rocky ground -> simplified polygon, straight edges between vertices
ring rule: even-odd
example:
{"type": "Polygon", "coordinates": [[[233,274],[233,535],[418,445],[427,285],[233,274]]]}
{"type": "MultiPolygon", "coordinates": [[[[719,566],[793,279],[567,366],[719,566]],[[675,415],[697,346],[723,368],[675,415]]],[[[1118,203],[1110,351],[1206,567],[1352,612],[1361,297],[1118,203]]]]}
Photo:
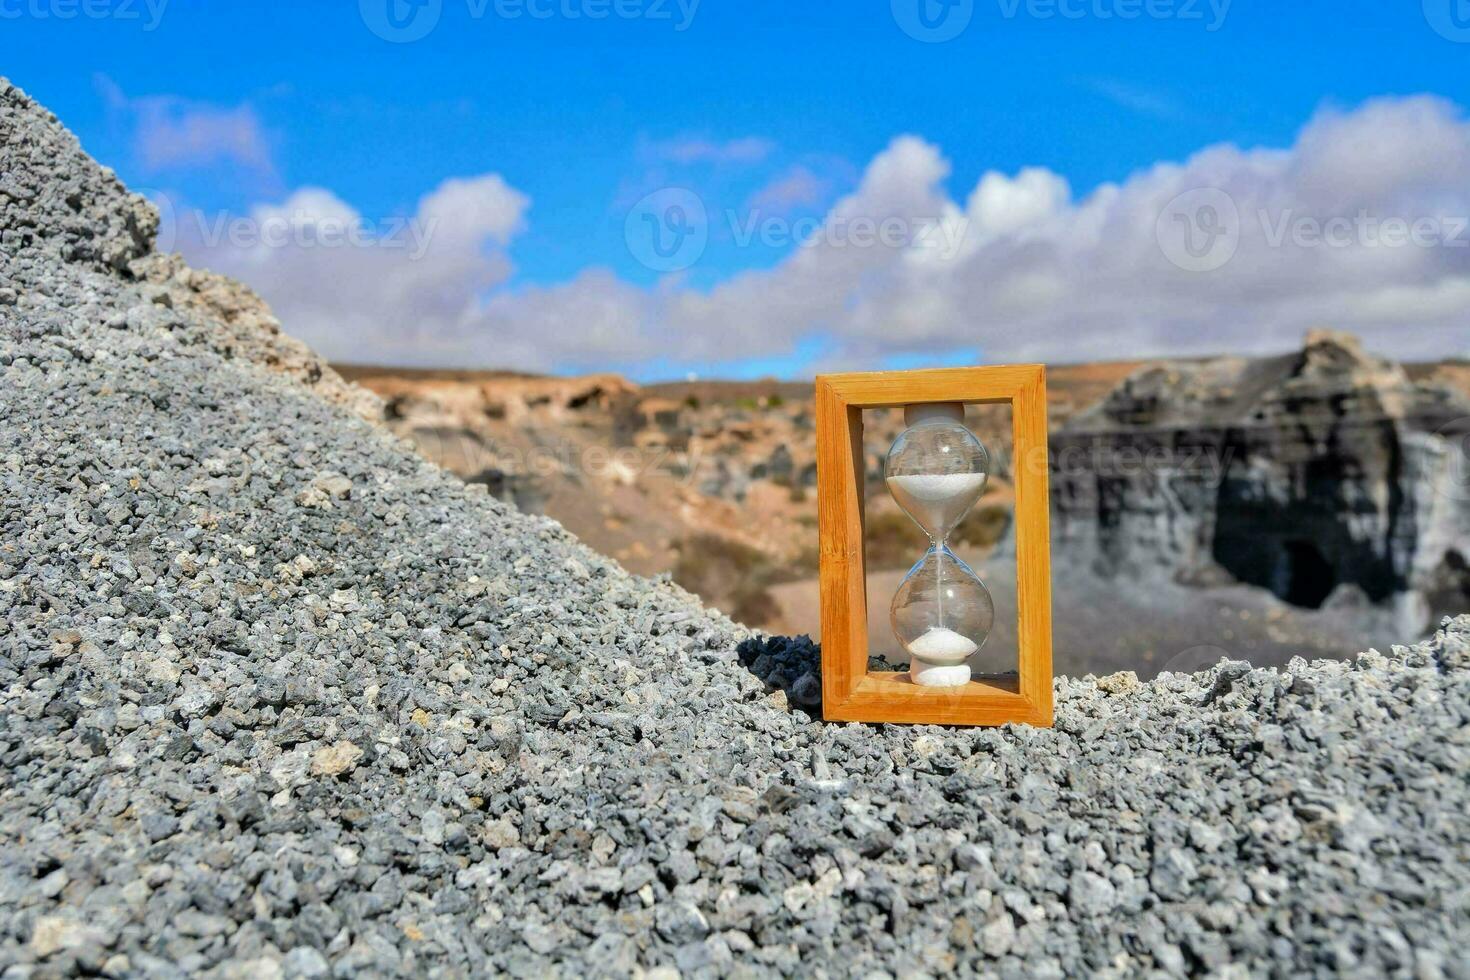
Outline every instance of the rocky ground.
{"type": "Polygon", "coordinates": [[[1281,672],[1228,663],[1204,673],[1057,681],[1056,728],[978,730],[821,724],[811,645],[747,633],[666,582],[641,580],[580,545],[552,521],[524,516],[433,466],[352,410],[353,393],[263,321],[231,322],[213,280],[149,256],[154,219],[45,112],[0,80],[0,623],[0,969],[6,977],[54,976],[741,975],[1470,975],[1462,950],[1470,903],[1470,616],[1447,622],[1432,641],[1343,663],[1294,661],[1281,672]]]}

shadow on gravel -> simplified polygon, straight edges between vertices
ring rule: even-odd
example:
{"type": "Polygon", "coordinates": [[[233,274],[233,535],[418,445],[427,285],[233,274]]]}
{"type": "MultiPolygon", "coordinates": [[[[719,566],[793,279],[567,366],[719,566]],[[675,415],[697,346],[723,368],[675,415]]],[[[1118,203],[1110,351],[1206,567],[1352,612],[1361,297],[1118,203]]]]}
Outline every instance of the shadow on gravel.
{"type": "MultiPolygon", "coordinates": [[[[803,709],[815,719],[822,720],[822,698],[820,645],[812,641],[809,635],[796,636],[756,636],[744,641],[736,648],[741,664],[766,685],[768,691],[782,690],[791,705],[803,709]]],[[[880,656],[869,657],[869,669],[877,671],[907,671],[909,663],[890,663],[880,656]]]]}
{"type": "Polygon", "coordinates": [[[822,697],[820,648],[807,634],[795,637],[777,636],[756,636],[743,641],[736,649],[742,665],[764,683],[769,691],[782,690],[790,704],[805,711],[816,719],[821,720],[822,697]]]}

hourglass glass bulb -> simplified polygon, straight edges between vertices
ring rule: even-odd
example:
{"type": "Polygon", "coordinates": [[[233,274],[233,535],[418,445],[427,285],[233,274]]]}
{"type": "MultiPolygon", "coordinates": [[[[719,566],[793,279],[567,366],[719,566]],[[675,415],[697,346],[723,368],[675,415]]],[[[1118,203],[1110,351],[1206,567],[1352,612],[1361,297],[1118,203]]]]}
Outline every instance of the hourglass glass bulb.
{"type": "Polygon", "coordinates": [[[930,548],[906,576],[893,597],[890,609],[890,623],[898,640],[911,659],[910,677],[919,685],[947,686],[968,683],[971,671],[966,661],[985,644],[994,622],[994,603],[989,591],[969,567],[942,545],[930,548]]]}
{"type": "Polygon", "coordinates": [[[885,461],[885,478],[891,493],[899,505],[935,543],[942,541],[981,496],[988,478],[989,455],[982,443],[962,425],[963,407],[955,402],[910,406],[905,413],[909,426],[894,442],[885,461]]]}

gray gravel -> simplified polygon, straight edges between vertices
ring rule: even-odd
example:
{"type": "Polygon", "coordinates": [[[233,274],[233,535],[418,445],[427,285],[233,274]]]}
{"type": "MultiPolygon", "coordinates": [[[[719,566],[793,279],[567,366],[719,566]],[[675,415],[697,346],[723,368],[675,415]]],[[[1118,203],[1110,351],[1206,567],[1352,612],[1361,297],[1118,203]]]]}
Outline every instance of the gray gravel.
{"type": "Polygon", "coordinates": [[[752,636],[666,582],[635,579],[546,520],[526,517],[432,467],[270,355],[281,340],[253,340],[188,298],[198,278],[148,257],[154,218],[21,92],[0,81],[0,622],[0,970],[6,978],[97,971],[111,976],[630,975],[1358,975],[1469,976],[1462,941],[1470,920],[1470,617],[1459,617],[1427,644],[1266,672],[1231,662],[1197,675],[1058,679],[1055,730],[822,725],[809,642],[752,636]]]}

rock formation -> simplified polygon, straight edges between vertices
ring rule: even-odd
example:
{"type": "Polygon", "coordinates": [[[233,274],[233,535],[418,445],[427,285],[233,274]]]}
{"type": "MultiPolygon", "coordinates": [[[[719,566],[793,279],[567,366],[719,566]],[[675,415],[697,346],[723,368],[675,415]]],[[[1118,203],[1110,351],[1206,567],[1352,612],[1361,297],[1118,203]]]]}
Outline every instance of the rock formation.
{"type": "Polygon", "coordinates": [[[1221,358],[1144,367],[1096,405],[1052,435],[1053,544],[1060,561],[1085,561],[1105,577],[1163,574],[1191,585],[1237,581],[1265,588],[1289,604],[1304,608],[1373,606],[1391,611],[1402,633],[1423,633],[1444,615],[1470,610],[1470,493],[1463,440],[1470,431],[1470,398],[1445,385],[1411,381],[1400,365],[1365,353],[1352,336],[1316,330],[1297,353],[1259,359],[1221,358]]]}

